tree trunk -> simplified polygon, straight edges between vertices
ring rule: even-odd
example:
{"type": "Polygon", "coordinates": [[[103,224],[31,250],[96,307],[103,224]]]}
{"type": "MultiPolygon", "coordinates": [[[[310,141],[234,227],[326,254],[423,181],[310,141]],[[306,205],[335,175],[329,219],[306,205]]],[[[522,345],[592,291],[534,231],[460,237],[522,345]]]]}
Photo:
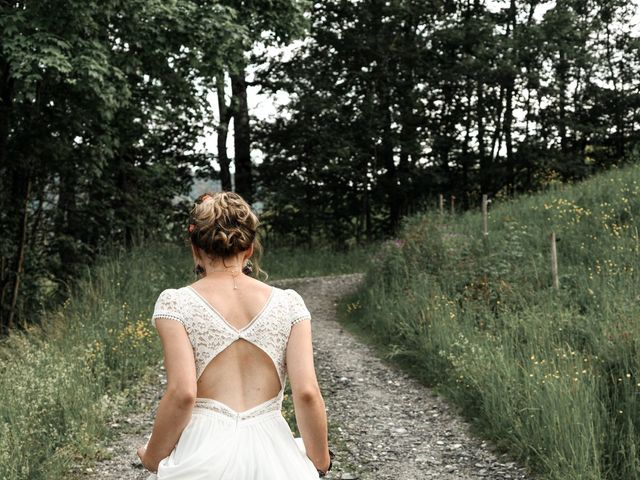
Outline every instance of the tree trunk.
{"type": "Polygon", "coordinates": [[[365,199],[364,197],[365,204],[364,208],[365,212],[365,227],[366,237],[369,242],[373,240],[372,216],[369,187],[367,183],[367,188],[365,192],[365,199]]]}
{"type": "MultiPolygon", "coordinates": [[[[18,179],[10,174],[12,170],[9,166],[10,161],[7,153],[11,120],[11,112],[13,100],[14,83],[12,79],[8,63],[5,58],[0,57],[0,171],[3,175],[2,188],[10,188],[12,195],[8,198],[21,198],[12,196],[17,191],[15,183],[18,179]]],[[[15,273],[15,265],[10,256],[3,256],[1,260],[2,266],[0,276],[0,331],[7,329],[9,319],[13,323],[10,304],[8,297],[11,293],[11,288],[15,273]]],[[[11,219],[9,225],[13,225],[12,220],[17,216],[11,210],[9,205],[0,205],[4,210],[2,217],[6,216],[11,219]]],[[[16,244],[9,232],[3,232],[13,239],[8,242],[12,248],[16,244]]]]}
{"type": "MultiPolygon", "coordinates": [[[[480,177],[481,193],[491,193],[491,163],[490,158],[486,154],[485,131],[485,125],[484,118],[485,112],[484,89],[484,84],[482,76],[483,71],[478,68],[476,82],[476,94],[477,98],[476,109],[477,134],[478,150],[478,155],[480,170],[480,177]]],[[[480,0],[474,0],[474,9],[477,19],[480,19],[482,7],[480,0]]]]}
{"type": "MultiPolygon", "coordinates": [[[[515,86],[515,74],[509,74],[506,87],[506,108],[505,113],[504,126],[506,149],[506,161],[509,174],[509,181],[511,192],[515,189],[516,166],[513,154],[512,128],[513,120],[513,97],[515,86]]],[[[509,24],[507,27],[507,37],[511,36],[511,41],[512,45],[510,50],[511,56],[510,60],[514,67],[517,65],[517,55],[515,54],[516,14],[516,9],[515,0],[511,0],[509,12],[509,24]]]]}
{"type": "Polygon", "coordinates": [[[486,155],[485,132],[485,126],[484,117],[485,113],[484,98],[484,89],[482,79],[478,77],[476,84],[477,103],[476,107],[477,129],[478,152],[480,171],[480,179],[481,189],[483,193],[491,193],[491,163],[490,158],[486,155]]]}
{"type": "Polygon", "coordinates": [[[464,130],[465,132],[462,144],[461,160],[462,172],[462,188],[465,194],[463,199],[465,206],[468,206],[470,202],[469,194],[474,189],[474,185],[471,185],[470,176],[470,172],[473,167],[473,155],[469,153],[472,127],[472,118],[473,114],[472,99],[473,85],[471,81],[469,81],[466,86],[466,94],[467,108],[465,113],[464,130]]]}
{"type": "Polygon", "coordinates": [[[14,262],[14,278],[12,290],[12,297],[6,324],[7,330],[13,329],[16,316],[17,303],[24,269],[24,263],[26,252],[28,220],[28,208],[31,186],[31,177],[25,178],[17,178],[16,180],[24,190],[21,218],[21,222],[17,240],[18,246],[14,262]]]}
{"type": "Polygon", "coordinates": [[[0,166],[6,166],[8,161],[7,156],[7,145],[10,128],[11,109],[13,100],[14,81],[11,77],[9,65],[4,58],[0,57],[0,166]]]}
{"type": "Polygon", "coordinates": [[[250,127],[247,99],[247,85],[245,77],[245,68],[243,64],[238,71],[231,74],[231,78],[233,102],[234,130],[235,170],[235,190],[249,203],[253,203],[253,192],[250,127]]]}
{"type": "Polygon", "coordinates": [[[611,33],[610,24],[607,22],[606,31],[606,50],[607,64],[609,71],[609,80],[612,84],[615,97],[614,102],[614,110],[612,115],[616,129],[614,140],[616,155],[616,159],[613,160],[613,164],[619,161],[625,156],[625,136],[624,132],[625,128],[624,111],[624,85],[621,81],[621,87],[618,87],[618,76],[615,72],[613,66],[613,58],[614,54],[611,47],[611,33]]]}
{"type": "Polygon", "coordinates": [[[567,80],[568,63],[566,59],[566,54],[562,49],[559,52],[560,59],[558,67],[559,105],[559,126],[558,124],[561,147],[562,154],[567,154],[569,150],[569,144],[567,134],[566,102],[567,80]]]}
{"type": "MultiPolygon", "coordinates": [[[[494,132],[493,132],[491,148],[491,162],[494,163],[497,161],[500,149],[502,132],[502,118],[504,106],[504,97],[505,89],[501,85],[499,96],[495,122],[496,124],[494,132]]],[[[495,175],[496,172],[491,172],[495,175]]]]}
{"type": "Polygon", "coordinates": [[[229,107],[226,103],[225,94],[225,84],[224,75],[222,74],[216,78],[216,85],[219,114],[219,122],[217,128],[217,144],[218,160],[220,167],[220,175],[221,187],[223,191],[231,191],[232,189],[230,170],[230,161],[227,154],[227,143],[229,123],[231,118],[231,111],[229,107]]]}
{"type": "Polygon", "coordinates": [[[453,102],[454,95],[452,87],[449,83],[444,83],[442,87],[443,95],[443,101],[440,116],[441,125],[438,129],[437,138],[438,147],[435,154],[439,157],[441,166],[444,171],[450,186],[453,186],[456,182],[454,175],[451,171],[449,163],[452,141],[457,127],[454,120],[450,116],[450,108],[453,102]]]}
{"type": "Polygon", "coordinates": [[[61,272],[63,276],[71,276],[78,261],[78,253],[75,248],[76,226],[78,222],[77,215],[77,200],[76,196],[77,174],[76,170],[72,168],[61,171],[60,186],[59,191],[55,225],[56,236],[61,240],[57,242],[57,248],[60,256],[61,264],[61,272]]]}
{"type": "MultiPolygon", "coordinates": [[[[45,193],[45,187],[41,185],[38,190],[37,197],[38,207],[37,205],[36,209],[33,214],[33,220],[30,232],[28,233],[31,243],[32,244],[36,245],[40,242],[45,242],[44,238],[40,229],[44,215],[45,193]],[[38,238],[39,233],[41,238],[39,240],[38,238]]],[[[1,279],[0,282],[1,285],[1,279]]]]}
{"type": "Polygon", "coordinates": [[[512,103],[513,97],[513,80],[509,80],[509,83],[506,89],[506,102],[504,123],[504,127],[506,151],[506,163],[509,177],[508,181],[512,192],[515,186],[516,168],[513,152],[512,130],[513,116],[513,107],[512,103]]]}
{"type": "Polygon", "coordinates": [[[132,246],[135,232],[134,227],[140,225],[139,217],[134,218],[132,215],[137,215],[138,209],[132,207],[138,197],[138,188],[135,182],[135,176],[130,170],[134,169],[133,162],[126,154],[116,159],[117,164],[116,185],[119,192],[120,196],[117,202],[117,210],[122,227],[122,243],[127,247],[132,246]]]}
{"type": "Polygon", "coordinates": [[[409,204],[418,200],[414,194],[415,192],[411,180],[420,152],[420,140],[417,127],[418,121],[414,112],[420,111],[422,106],[418,104],[415,90],[416,86],[415,59],[411,53],[418,50],[416,36],[417,22],[415,18],[409,17],[403,22],[402,35],[402,46],[403,52],[400,56],[397,66],[398,74],[391,77],[396,79],[395,95],[399,110],[400,118],[400,134],[399,140],[400,147],[399,162],[397,168],[397,186],[400,205],[400,216],[407,215],[409,204]]]}
{"type": "Polygon", "coordinates": [[[384,82],[379,82],[378,94],[381,104],[381,116],[383,121],[382,128],[382,137],[381,146],[382,164],[385,169],[385,194],[389,211],[389,222],[391,231],[395,232],[399,224],[401,208],[400,202],[398,180],[398,174],[394,157],[394,143],[392,137],[392,124],[391,111],[388,87],[384,82]]]}

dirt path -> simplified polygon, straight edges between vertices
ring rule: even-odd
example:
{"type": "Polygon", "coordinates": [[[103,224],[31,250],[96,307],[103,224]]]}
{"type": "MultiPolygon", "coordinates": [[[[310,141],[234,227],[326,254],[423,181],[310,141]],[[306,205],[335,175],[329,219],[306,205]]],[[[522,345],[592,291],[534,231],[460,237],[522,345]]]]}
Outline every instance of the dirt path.
{"type": "MultiPolygon", "coordinates": [[[[326,478],[341,479],[409,480],[428,479],[448,480],[487,479],[532,479],[522,468],[507,459],[493,454],[486,442],[472,437],[467,424],[440,398],[402,372],[380,360],[372,349],[359,341],[336,322],[335,306],[340,297],[355,287],[361,278],[358,274],[274,282],[279,286],[295,288],[303,297],[312,315],[316,368],[328,411],[332,445],[338,456],[334,471],[326,478]]],[[[135,454],[135,447],[144,443],[149,433],[153,419],[153,412],[161,393],[161,382],[144,392],[140,400],[143,412],[113,426],[124,431],[111,449],[111,458],[84,473],[86,478],[105,480],[146,480],[146,474],[140,470],[135,454]]]]}

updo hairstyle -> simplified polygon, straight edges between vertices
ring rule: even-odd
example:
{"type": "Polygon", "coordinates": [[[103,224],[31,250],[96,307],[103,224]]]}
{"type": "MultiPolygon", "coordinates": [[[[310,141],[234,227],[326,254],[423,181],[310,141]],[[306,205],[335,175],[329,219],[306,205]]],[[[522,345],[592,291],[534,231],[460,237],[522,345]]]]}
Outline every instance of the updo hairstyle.
{"type": "Polygon", "coordinates": [[[190,214],[188,239],[191,243],[211,258],[226,259],[248,249],[253,243],[254,249],[254,254],[251,261],[255,275],[263,271],[259,268],[258,261],[262,252],[261,244],[257,235],[257,230],[260,224],[258,218],[249,205],[241,196],[234,192],[222,191],[223,192],[205,193],[197,198],[190,214]]]}

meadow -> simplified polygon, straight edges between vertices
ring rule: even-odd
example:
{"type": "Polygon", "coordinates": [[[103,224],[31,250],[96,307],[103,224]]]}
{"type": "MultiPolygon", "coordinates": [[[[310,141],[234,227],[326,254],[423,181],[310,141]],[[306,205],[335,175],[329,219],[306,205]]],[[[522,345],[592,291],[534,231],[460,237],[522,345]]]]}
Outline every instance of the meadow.
{"type": "Polygon", "coordinates": [[[636,480],[640,478],[640,308],[639,275],[640,167],[613,170],[579,184],[558,186],[544,193],[492,205],[489,215],[489,235],[482,235],[482,216],[478,210],[456,215],[428,212],[407,219],[397,239],[385,243],[374,257],[362,288],[343,305],[343,322],[376,343],[387,357],[396,361],[455,402],[478,430],[548,480],[636,480]],[[549,233],[557,233],[560,289],[552,286],[549,233]]]}
{"type": "MultiPolygon", "coordinates": [[[[342,305],[343,321],[378,344],[385,355],[403,365],[455,402],[480,432],[548,479],[639,480],[640,394],[639,362],[640,316],[638,280],[640,193],[640,167],[611,171],[580,184],[555,187],[544,193],[492,205],[489,216],[489,235],[484,238],[479,210],[456,215],[427,212],[406,219],[399,237],[378,247],[338,253],[328,249],[266,249],[263,266],[272,280],[288,277],[345,273],[368,268],[364,286],[342,305]],[[560,289],[553,289],[550,267],[549,232],[557,233],[560,289]]],[[[0,478],[9,480],[66,478],[70,470],[102,456],[110,438],[109,419],[135,406],[136,384],[151,382],[161,359],[160,344],[148,320],[157,294],[163,289],[191,282],[191,261],[185,247],[171,244],[148,244],[127,251],[115,250],[98,261],[77,281],[68,300],[55,311],[41,313],[41,325],[0,340],[0,478]]],[[[294,430],[291,403],[284,408],[294,430]]]]}
{"type": "MultiPolygon", "coordinates": [[[[0,478],[4,480],[47,480],[67,478],[106,454],[105,448],[114,433],[108,426],[111,419],[139,407],[135,402],[137,390],[142,383],[156,382],[162,355],[159,339],[149,320],[157,294],[164,289],[186,285],[193,280],[191,259],[187,247],[174,244],[140,244],[128,251],[115,249],[100,259],[79,278],[66,302],[54,311],[41,313],[40,326],[32,326],[0,340],[0,478]]],[[[262,266],[269,274],[269,280],[306,275],[325,275],[359,267],[364,254],[317,249],[314,255],[302,249],[267,249],[262,266]]],[[[292,427],[296,429],[291,401],[289,396],[285,403],[285,413],[292,427]]]]}

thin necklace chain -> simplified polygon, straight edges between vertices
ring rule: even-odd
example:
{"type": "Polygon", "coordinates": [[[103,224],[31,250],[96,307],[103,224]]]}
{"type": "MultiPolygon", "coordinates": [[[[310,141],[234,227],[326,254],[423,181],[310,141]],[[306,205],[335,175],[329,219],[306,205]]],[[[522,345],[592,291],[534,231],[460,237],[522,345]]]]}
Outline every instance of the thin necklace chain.
{"type": "Polygon", "coordinates": [[[213,272],[218,272],[231,273],[233,278],[234,291],[238,289],[237,285],[236,278],[241,272],[242,271],[237,269],[237,266],[230,267],[236,269],[234,270],[233,270],[228,267],[224,269],[213,269],[208,271],[213,272]]]}

